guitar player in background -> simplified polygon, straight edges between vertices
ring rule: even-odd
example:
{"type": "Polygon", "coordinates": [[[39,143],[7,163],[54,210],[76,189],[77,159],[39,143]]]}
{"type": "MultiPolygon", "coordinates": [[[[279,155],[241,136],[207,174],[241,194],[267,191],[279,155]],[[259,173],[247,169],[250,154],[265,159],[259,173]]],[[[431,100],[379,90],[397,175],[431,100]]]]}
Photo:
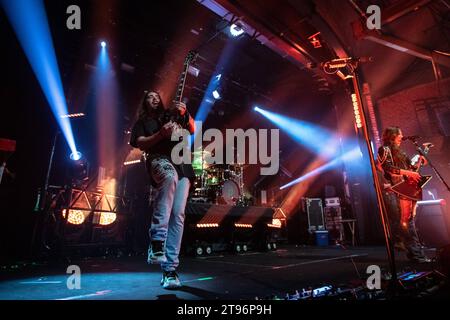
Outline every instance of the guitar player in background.
{"type": "Polygon", "coordinates": [[[185,128],[193,135],[195,128],[194,121],[183,102],[174,101],[167,108],[162,102],[160,94],[156,91],[146,91],[138,112],[138,119],[132,129],[130,141],[130,145],[143,151],[146,159],[146,167],[150,177],[151,184],[159,191],[153,203],[153,214],[149,232],[151,241],[148,252],[147,262],[151,264],[160,264],[163,272],[161,283],[163,288],[170,289],[182,287],[177,272],[177,268],[179,264],[179,256],[184,225],[185,209],[190,186],[195,175],[191,164],[174,165],[171,159],[172,148],[179,142],[171,141],[172,132],[178,128],[185,128]],[[178,119],[177,123],[171,119],[178,119]]]}
{"type": "Polygon", "coordinates": [[[430,262],[430,259],[425,255],[416,231],[415,222],[416,206],[417,202],[402,196],[392,191],[390,187],[406,179],[413,183],[418,183],[422,176],[417,172],[419,161],[424,161],[420,164],[426,164],[426,160],[421,156],[415,156],[413,162],[400,147],[402,142],[403,136],[401,129],[398,127],[389,127],[384,130],[382,139],[384,144],[378,149],[378,164],[383,173],[386,180],[385,186],[384,199],[390,220],[391,228],[396,248],[407,252],[408,259],[415,262],[430,262]]]}

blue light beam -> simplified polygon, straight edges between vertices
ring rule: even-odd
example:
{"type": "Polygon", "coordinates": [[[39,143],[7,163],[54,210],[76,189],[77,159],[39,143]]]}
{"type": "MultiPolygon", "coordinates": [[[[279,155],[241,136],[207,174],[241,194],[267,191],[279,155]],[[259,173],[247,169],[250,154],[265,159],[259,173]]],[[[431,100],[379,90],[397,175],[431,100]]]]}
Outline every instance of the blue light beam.
{"type": "Polygon", "coordinates": [[[302,182],[314,176],[321,174],[326,171],[331,170],[338,166],[345,161],[350,161],[358,159],[362,159],[362,155],[361,151],[358,147],[344,154],[340,157],[333,160],[315,169],[296,179],[280,187],[280,190],[290,187],[294,185],[302,182]]]}
{"type": "Polygon", "coordinates": [[[203,97],[202,101],[197,112],[195,116],[195,121],[205,122],[210,111],[212,107],[215,102],[212,95],[213,91],[216,90],[220,83],[223,76],[223,72],[228,68],[232,60],[234,52],[236,48],[236,42],[232,41],[228,41],[223,49],[220,57],[215,69],[215,73],[211,78],[208,85],[203,97]]]}
{"type": "Polygon", "coordinates": [[[265,110],[255,105],[254,110],[261,114],[276,125],[290,136],[297,142],[305,146],[309,149],[324,157],[329,157],[336,156],[339,152],[339,140],[331,131],[316,125],[303,121],[265,110]]]}
{"type": "Polygon", "coordinates": [[[60,117],[68,114],[66,102],[54,49],[44,6],[42,0],[1,0],[1,3],[31,66],[41,87],[52,110],[54,116],[59,125],[72,153],[76,155],[77,151],[69,118],[60,117]]]}

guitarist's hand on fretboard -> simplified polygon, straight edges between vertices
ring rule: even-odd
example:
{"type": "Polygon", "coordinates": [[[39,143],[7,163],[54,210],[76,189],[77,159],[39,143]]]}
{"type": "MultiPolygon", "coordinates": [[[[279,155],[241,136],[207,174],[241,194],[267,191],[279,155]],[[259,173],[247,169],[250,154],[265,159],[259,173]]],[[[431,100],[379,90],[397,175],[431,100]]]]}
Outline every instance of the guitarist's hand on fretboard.
{"type": "Polygon", "coordinates": [[[424,156],[420,156],[419,159],[420,162],[418,163],[421,163],[422,166],[424,166],[428,165],[428,161],[427,160],[424,156]]]}
{"type": "Polygon", "coordinates": [[[182,102],[178,101],[173,101],[172,108],[177,109],[178,113],[179,111],[180,116],[184,116],[186,112],[186,104],[182,102]]]}

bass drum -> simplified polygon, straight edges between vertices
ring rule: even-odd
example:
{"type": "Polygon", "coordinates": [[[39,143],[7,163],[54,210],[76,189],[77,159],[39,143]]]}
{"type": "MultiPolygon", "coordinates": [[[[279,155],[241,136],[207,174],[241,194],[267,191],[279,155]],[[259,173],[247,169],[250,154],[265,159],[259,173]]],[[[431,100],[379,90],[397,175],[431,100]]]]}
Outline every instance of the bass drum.
{"type": "Polygon", "coordinates": [[[218,192],[217,203],[220,204],[230,205],[234,205],[238,202],[240,195],[241,192],[239,186],[237,182],[233,180],[225,180],[222,184],[221,182],[218,192]]]}

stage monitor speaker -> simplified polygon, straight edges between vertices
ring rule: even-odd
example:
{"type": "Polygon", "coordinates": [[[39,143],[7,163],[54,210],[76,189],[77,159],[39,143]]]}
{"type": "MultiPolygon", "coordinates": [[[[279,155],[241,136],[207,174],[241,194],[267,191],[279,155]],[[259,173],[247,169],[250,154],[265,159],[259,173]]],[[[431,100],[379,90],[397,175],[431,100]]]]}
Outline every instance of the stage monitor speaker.
{"type": "Polygon", "coordinates": [[[438,200],[432,200],[420,201],[418,202],[416,218],[416,227],[420,239],[426,246],[440,248],[450,244],[450,217],[447,211],[448,209],[444,200],[440,199],[438,200]]]}
{"type": "Polygon", "coordinates": [[[241,243],[251,244],[254,248],[260,244],[265,243],[266,239],[270,237],[274,231],[269,228],[268,224],[272,224],[275,209],[266,207],[220,205],[205,203],[199,203],[187,202],[186,211],[185,227],[183,239],[183,246],[187,252],[197,245],[201,245],[206,248],[209,244],[214,251],[222,251],[234,244],[241,243]]]}

